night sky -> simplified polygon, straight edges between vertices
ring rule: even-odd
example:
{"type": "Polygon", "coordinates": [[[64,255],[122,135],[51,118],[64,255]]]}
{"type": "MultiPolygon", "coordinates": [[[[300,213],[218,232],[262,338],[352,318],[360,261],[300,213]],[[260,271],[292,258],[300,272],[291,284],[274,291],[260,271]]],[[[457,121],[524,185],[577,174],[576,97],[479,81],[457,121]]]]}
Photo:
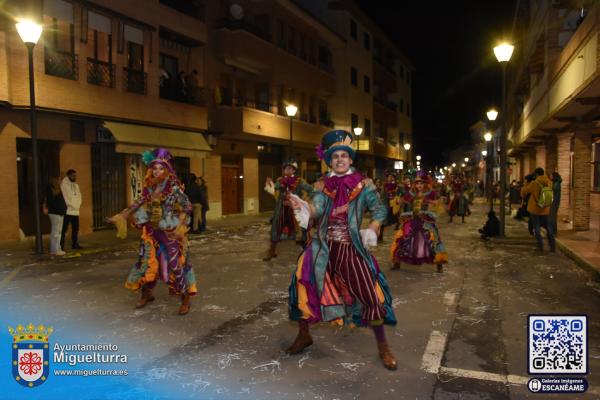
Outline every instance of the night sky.
{"type": "Polygon", "coordinates": [[[492,106],[501,107],[501,69],[493,54],[493,47],[498,39],[504,37],[509,38],[511,29],[516,0],[476,1],[442,1],[438,2],[412,1],[387,2],[368,0],[356,0],[361,7],[392,39],[416,67],[413,88],[413,117],[416,154],[422,154],[426,167],[447,162],[448,153],[451,149],[470,142],[469,127],[478,120],[485,118],[485,112],[492,106]],[[394,8],[383,8],[383,4],[390,5],[394,4],[394,8]]]}

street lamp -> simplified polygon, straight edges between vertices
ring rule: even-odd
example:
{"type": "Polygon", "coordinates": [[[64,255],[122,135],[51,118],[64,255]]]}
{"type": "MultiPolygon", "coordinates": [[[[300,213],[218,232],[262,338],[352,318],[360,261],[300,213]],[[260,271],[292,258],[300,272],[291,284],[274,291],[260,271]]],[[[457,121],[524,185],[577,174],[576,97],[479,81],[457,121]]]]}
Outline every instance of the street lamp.
{"type": "Polygon", "coordinates": [[[490,109],[486,114],[489,121],[495,121],[498,115],[498,111],[497,111],[494,109],[490,109]]]}
{"type": "Polygon", "coordinates": [[[465,157],[464,159],[465,163],[468,163],[469,161],[469,157],[465,157]]]}
{"type": "Polygon", "coordinates": [[[483,157],[486,157],[487,155],[487,150],[482,150],[481,153],[483,157]]]}
{"type": "Polygon", "coordinates": [[[497,60],[502,64],[502,126],[500,142],[500,147],[502,150],[500,154],[500,231],[500,236],[505,237],[505,206],[507,170],[507,152],[508,148],[507,143],[507,133],[506,124],[507,120],[506,115],[507,111],[506,100],[506,70],[508,62],[512,55],[514,48],[511,44],[503,43],[493,48],[497,60]]]}
{"type": "Polygon", "coordinates": [[[30,97],[30,117],[32,146],[33,168],[34,190],[35,231],[35,250],[36,254],[43,254],[43,247],[41,230],[40,209],[39,176],[38,144],[37,141],[37,126],[35,96],[33,58],[33,50],[42,33],[42,26],[32,21],[24,20],[17,23],[16,26],[18,33],[28,50],[29,77],[30,97]]]}
{"type": "Polygon", "coordinates": [[[456,167],[456,163],[452,163],[452,168],[455,168],[456,167]]]}
{"type": "Polygon", "coordinates": [[[293,135],[292,130],[293,118],[296,114],[298,109],[295,105],[291,104],[290,104],[286,106],[286,112],[287,114],[290,118],[290,139],[289,137],[290,142],[289,144],[290,160],[294,159],[293,158],[293,135]]]}
{"type": "Polygon", "coordinates": [[[362,128],[357,126],[353,128],[354,134],[356,135],[357,139],[357,158],[358,158],[360,150],[360,141],[359,139],[363,131],[363,129],[362,128]]]}
{"type": "Polygon", "coordinates": [[[416,158],[417,161],[420,161],[421,160],[421,156],[419,155],[417,155],[416,158]]]}

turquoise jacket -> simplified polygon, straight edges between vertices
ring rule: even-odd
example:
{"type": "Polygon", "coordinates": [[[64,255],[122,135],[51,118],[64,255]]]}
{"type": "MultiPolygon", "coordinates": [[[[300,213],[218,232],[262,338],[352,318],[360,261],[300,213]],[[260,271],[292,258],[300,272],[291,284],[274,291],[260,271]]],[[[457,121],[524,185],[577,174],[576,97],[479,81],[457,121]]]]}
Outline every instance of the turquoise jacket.
{"type": "MultiPolygon", "coordinates": [[[[276,200],[276,204],[273,216],[271,222],[272,222],[271,233],[271,242],[277,242],[281,240],[294,240],[296,236],[296,232],[295,231],[288,235],[282,232],[282,227],[279,222],[280,216],[283,210],[285,198],[286,198],[286,189],[281,183],[283,178],[279,177],[275,183],[275,191],[274,195],[276,200]]],[[[309,197],[313,192],[313,187],[304,180],[298,177],[298,183],[292,193],[302,198],[302,192],[305,191],[309,197]]]]}

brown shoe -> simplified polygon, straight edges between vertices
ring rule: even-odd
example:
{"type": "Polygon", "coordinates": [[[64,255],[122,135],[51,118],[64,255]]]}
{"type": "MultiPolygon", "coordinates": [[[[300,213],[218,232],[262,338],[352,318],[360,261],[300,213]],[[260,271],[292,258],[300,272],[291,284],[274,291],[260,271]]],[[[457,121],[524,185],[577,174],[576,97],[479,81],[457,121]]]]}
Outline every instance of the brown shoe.
{"type": "Polygon", "coordinates": [[[187,293],[182,294],[181,297],[182,302],[178,311],[179,315],[184,315],[188,313],[190,309],[191,304],[190,303],[190,297],[189,293],[185,292],[187,293]]]}
{"type": "Polygon", "coordinates": [[[294,342],[285,352],[291,355],[297,354],[303,351],[307,347],[311,346],[314,343],[308,329],[308,323],[300,323],[300,326],[298,334],[294,342]]]}
{"type": "Polygon", "coordinates": [[[268,261],[272,259],[273,258],[277,257],[277,255],[273,246],[271,246],[267,252],[267,254],[263,259],[263,261],[268,261]]]}
{"type": "Polygon", "coordinates": [[[394,270],[400,269],[401,268],[401,264],[399,263],[394,263],[391,269],[394,270]]]}
{"type": "Polygon", "coordinates": [[[395,358],[391,352],[387,343],[388,342],[377,342],[379,353],[380,358],[387,369],[392,370],[397,370],[397,363],[395,358]]]}
{"type": "Polygon", "coordinates": [[[136,308],[141,308],[145,307],[148,303],[155,300],[154,296],[152,294],[152,289],[145,287],[147,286],[142,286],[142,293],[141,297],[136,304],[136,308]]]}
{"type": "Polygon", "coordinates": [[[443,271],[443,264],[437,264],[437,271],[438,273],[442,273],[443,271]]]}

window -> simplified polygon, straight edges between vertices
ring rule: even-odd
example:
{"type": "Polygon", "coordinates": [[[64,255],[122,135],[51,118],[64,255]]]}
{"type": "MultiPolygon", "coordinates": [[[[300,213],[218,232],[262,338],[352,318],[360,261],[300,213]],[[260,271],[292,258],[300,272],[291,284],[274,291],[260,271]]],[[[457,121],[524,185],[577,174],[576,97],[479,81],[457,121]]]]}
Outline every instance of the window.
{"type": "Polygon", "coordinates": [[[353,128],[358,126],[358,116],[356,114],[352,113],[351,114],[351,126],[352,130],[353,128]]]}
{"type": "Polygon", "coordinates": [[[281,48],[285,48],[285,26],[282,20],[278,20],[277,22],[278,28],[277,27],[278,33],[278,37],[277,42],[279,47],[281,48]]]}
{"type": "Polygon", "coordinates": [[[354,20],[350,20],[350,34],[353,39],[357,40],[357,25],[355,21],[354,20]]]}
{"type": "Polygon", "coordinates": [[[305,36],[301,33],[299,33],[299,57],[304,60],[306,61],[307,57],[306,48],[306,43],[305,36]]]}
{"type": "Polygon", "coordinates": [[[370,79],[369,77],[365,75],[364,78],[364,90],[366,93],[370,93],[370,79]]]}
{"type": "Polygon", "coordinates": [[[370,36],[369,34],[365,32],[364,35],[364,47],[366,50],[370,50],[371,44],[370,36]]]}
{"type": "Polygon", "coordinates": [[[596,142],[593,146],[593,163],[592,161],[593,169],[593,190],[600,193],[600,142],[596,142]]]}
{"type": "Polygon", "coordinates": [[[308,60],[311,65],[316,65],[315,48],[315,44],[314,39],[309,39],[308,42],[308,60]]]}
{"type": "Polygon", "coordinates": [[[364,132],[363,132],[366,138],[369,138],[371,133],[371,122],[369,119],[365,118],[364,123],[364,132]]]}
{"type": "Polygon", "coordinates": [[[351,80],[351,84],[354,86],[357,86],[357,69],[353,67],[351,67],[350,72],[351,72],[350,76],[351,80]]]}

